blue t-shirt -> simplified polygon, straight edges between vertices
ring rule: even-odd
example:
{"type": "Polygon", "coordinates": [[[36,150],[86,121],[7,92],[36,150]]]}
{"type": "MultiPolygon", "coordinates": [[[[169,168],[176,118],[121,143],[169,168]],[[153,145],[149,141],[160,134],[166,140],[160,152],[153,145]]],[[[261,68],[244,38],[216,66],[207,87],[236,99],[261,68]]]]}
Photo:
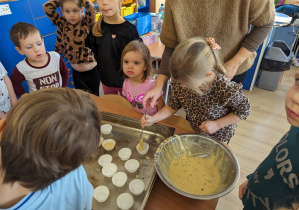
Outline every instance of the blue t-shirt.
{"type": "Polygon", "coordinates": [[[245,192],[242,199],[244,208],[249,210],[254,209],[262,210],[265,209],[269,210],[281,207],[291,207],[292,202],[298,202],[299,192],[299,128],[297,127],[291,126],[291,128],[274,147],[268,156],[258,167],[249,179],[245,192]]]}
{"type": "Polygon", "coordinates": [[[66,175],[60,179],[56,181],[47,187],[41,190],[31,193],[27,194],[24,198],[11,208],[7,208],[10,210],[86,210],[91,210],[92,206],[93,188],[89,181],[88,181],[86,173],[82,165],[74,170],[70,172],[66,175]]]}

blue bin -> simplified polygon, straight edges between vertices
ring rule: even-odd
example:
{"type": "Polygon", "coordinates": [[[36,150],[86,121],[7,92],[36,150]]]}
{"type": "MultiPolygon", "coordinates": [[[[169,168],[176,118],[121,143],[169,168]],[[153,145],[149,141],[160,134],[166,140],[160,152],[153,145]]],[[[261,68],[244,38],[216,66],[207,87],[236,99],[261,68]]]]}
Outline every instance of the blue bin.
{"type": "Polygon", "coordinates": [[[147,13],[139,12],[128,15],[124,17],[127,21],[128,21],[135,25],[139,34],[139,36],[143,35],[151,31],[151,14],[147,13]]]}

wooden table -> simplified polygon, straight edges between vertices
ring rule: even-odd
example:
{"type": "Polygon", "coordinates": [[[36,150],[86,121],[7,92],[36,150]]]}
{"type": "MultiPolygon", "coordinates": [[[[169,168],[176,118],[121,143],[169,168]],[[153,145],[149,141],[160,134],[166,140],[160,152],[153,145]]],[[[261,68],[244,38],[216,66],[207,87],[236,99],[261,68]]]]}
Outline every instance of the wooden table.
{"type": "MultiPolygon", "coordinates": [[[[158,176],[154,184],[144,210],[169,210],[208,210],[215,209],[218,201],[218,199],[208,200],[198,200],[185,197],[178,194],[165,185],[158,176]]],[[[100,109],[102,111],[120,115],[137,119],[141,119],[142,115],[136,112],[136,111],[118,103],[109,100],[92,95],[91,96],[96,103],[100,109]]],[[[181,133],[194,133],[194,132],[187,121],[181,117],[175,116],[175,115],[158,123],[165,125],[173,127],[176,129],[175,132],[176,134],[181,133]]]]}

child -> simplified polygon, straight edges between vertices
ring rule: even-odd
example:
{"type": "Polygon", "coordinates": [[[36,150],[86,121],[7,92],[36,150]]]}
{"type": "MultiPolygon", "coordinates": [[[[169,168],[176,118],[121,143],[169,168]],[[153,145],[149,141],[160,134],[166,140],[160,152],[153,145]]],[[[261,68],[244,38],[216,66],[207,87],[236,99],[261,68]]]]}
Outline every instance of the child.
{"type": "Polygon", "coordinates": [[[27,94],[20,99],[12,108],[8,113],[7,118],[0,121],[0,143],[1,147],[0,166],[0,209],[17,209],[21,210],[46,209],[67,209],[90,210],[92,206],[93,188],[87,178],[86,172],[81,164],[91,155],[99,143],[101,131],[100,130],[101,122],[99,110],[88,94],[67,88],[50,88],[27,94]]]}
{"type": "Polygon", "coordinates": [[[149,50],[146,45],[142,42],[138,40],[134,40],[129,43],[124,49],[122,53],[121,60],[121,66],[124,73],[126,79],[123,84],[122,95],[126,97],[129,101],[134,106],[136,111],[140,113],[144,114],[147,109],[147,114],[152,115],[154,114],[164,106],[164,102],[161,96],[158,100],[157,99],[158,104],[152,108],[145,109],[142,104],[142,100],[144,96],[144,93],[152,89],[155,85],[155,81],[149,77],[149,74],[152,70],[151,60],[151,56],[149,50]]]}
{"type": "Polygon", "coordinates": [[[11,81],[7,75],[7,72],[1,62],[0,63],[0,120],[6,118],[6,114],[9,110],[12,107],[10,106],[14,104],[18,101],[17,100],[11,81]]]}
{"type": "Polygon", "coordinates": [[[207,39],[207,41],[199,37],[194,37],[186,40],[180,43],[176,48],[170,60],[170,69],[172,81],[172,97],[170,103],[153,116],[148,116],[145,120],[142,117],[142,124],[149,125],[173,115],[178,110],[183,107],[186,113],[186,116],[190,124],[195,131],[202,135],[209,136],[227,144],[235,132],[237,122],[247,117],[251,111],[249,100],[247,99],[242,91],[242,85],[231,81],[225,76],[225,70],[218,56],[217,49],[220,49],[213,39],[207,39]]]}
{"type": "Polygon", "coordinates": [[[75,88],[90,92],[95,95],[99,96],[99,89],[100,81],[96,66],[97,65],[92,50],[85,46],[85,40],[89,31],[90,26],[95,22],[95,12],[93,3],[89,0],[51,0],[43,4],[43,9],[48,17],[57,27],[57,40],[55,46],[55,51],[63,55],[70,62],[73,69],[73,79],[75,88]],[[63,16],[54,10],[61,6],[63,16]],[[86,15],[84,15],[84,11],[83,4],[86,10],[86,15]]]}
{"type": "Polygon", "coordinates": [[[244,209],[277,209],[274,207],[287,207],[287,209],[294,209],[294,205],[298,203],[299,187],[299,167],[298,160],[299,138],[299,68],[297,70],[294,77],[294,82],[287,94],[285,102],[285,108],[288,122],[292,125],[290,129],[273,148],[268,156],[257,168],[253,174],[248,176],[248,180],[243,183],[239,188],[239,197],[243,200],[244,209]]]}
{"type": "Polygon", "coordinates": [[[123,74],[120,70],[121,58],[122,51],[129,42],[136,39],[140,39],[136,27],[129,22],[122,18],[120,14],[120,9],[122,4],[122,0],[96,0],[97,3],[102,14],[98,21],[94,25],[89,35],[90,40],[92,48],[95,54],[96,59],[98,64],[98,70],[99,72],[104,94],[122,94],[123,78],[123,74]]]}
{"type": "Polygon", "coordinates": [[[25,55],[26,57],[24,60],[18,63],[12,73],[11,78],[12,83],[16,94],[20,97],[26,92],[22,85],[22,84],[25,79],[29,87],[29,93],[40,89],[54,87],[68,87],[68,79],[69,75],[68,70],[63,60],[58,53],[54,52],[46,52],[43,39],[38,29],[34,26],[30,24],[23,22],[18,22],[12,26],[12,28],[10,31],[10,37],[15,46],[15,48],[21,55],[25,55]]]}

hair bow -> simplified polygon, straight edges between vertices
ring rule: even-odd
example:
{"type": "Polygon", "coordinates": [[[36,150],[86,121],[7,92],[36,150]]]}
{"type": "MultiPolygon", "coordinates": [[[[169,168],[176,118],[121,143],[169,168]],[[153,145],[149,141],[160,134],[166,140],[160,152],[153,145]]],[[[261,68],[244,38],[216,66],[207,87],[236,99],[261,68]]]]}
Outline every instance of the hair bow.
{"type": "Polygon", "coordinates": [[[215,39],[211,37],[207,38],[205,38],[205,40],[209,45],[212,50],[220,50],[221,48],[215,41],[215,39]]]}

